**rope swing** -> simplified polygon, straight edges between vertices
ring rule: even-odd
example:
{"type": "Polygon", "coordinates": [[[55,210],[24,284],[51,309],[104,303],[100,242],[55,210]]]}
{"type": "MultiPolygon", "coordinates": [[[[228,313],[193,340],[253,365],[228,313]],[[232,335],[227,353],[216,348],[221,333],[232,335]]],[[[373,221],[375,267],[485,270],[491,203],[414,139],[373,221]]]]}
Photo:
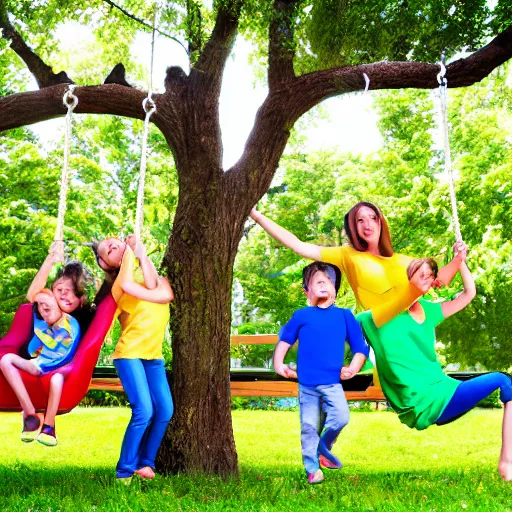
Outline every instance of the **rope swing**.
{"type": "Polygon", "coordinates": [[[449,179],[449,187],[453,221],[456,241],[462,241],[456,198],[453,172],[451,154],[449,139],[447,108],[447,90],[446,67],[441,59],[440,66],[440,71],[437,75],[437,79],[439,84],[439,90],[441,106],[441,122],[443,131],[444,145],[444,167],[449,179]]]}
{"type": "Polygon", "coordinates": [[[57,226],[54,241],[64,241],[64,221],[67,205],[67,196],[69,177],[69,160],[71,147],[72,129],[72,118],[73,112],[78,103],[78,99],[73,93],[76,86],[74,84],[70,84],[63,97],[63,103],[67,110],[65,125],[65,131],[64,154],[63,165],[60,182],[60,190],[58,208],[57,226]]]}
{"type": "Polygon", "coordinates": [[[137,201],[135,225],[135,235],[137,240],[141,240],[141,233],[143,224],[144,210],[144,195],[147,161],[149,124],[151,116],[156,112],[156,105],[152,97],[154,57],[155,49],[155,36],[157,25],[157,6],[155,2],[154,9],[151,51],[151,57],[149,81],[148,96],[143,100],[142,105],[145,114],[144,128],[142,142],[139,179],[137,201]]]}

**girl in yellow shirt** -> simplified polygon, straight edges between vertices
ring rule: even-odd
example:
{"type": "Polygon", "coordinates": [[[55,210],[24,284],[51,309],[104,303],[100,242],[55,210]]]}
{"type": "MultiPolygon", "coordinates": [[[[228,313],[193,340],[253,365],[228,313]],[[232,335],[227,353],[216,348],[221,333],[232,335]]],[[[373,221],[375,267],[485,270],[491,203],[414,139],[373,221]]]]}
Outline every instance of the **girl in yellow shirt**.
{"type": "Polygon", "coordinates": [[[135,473],[144,478],[154,478],[154,465],[157,452],[173,412],[173,403],[165,371],[162,349],[165,331],[169,318],[169,303],[175,296],[166,278],[159,277],[154,266],[146,254],[144,245],[130,236],[126,243],[114,237],[103,240],[93,247],[99,265],[106,273],[105,281],[98,295],[111,292],[118,306],[117,314],[121,325],[121,334],[114,353],[114,364],[132,409],[132,415],[123,440],[120,457],[116,469],[116,477],[128,484],[135,473]]]}

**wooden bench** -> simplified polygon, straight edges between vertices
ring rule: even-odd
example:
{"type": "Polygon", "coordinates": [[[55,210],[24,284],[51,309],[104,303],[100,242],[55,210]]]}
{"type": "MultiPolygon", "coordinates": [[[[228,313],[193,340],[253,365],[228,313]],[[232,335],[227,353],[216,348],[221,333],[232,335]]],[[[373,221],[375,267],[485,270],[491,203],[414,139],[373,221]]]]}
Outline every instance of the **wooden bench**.
{"type": "MultiPolygon", "coordinates": [[[[263,396],[286,397],[296,397],[298,393],[298,385],[296,381],[283,378],[275,373],[272,368],[230,368],[231,396],[263,396]]],[[[373,374],[359,374],[343,383],[347,400],[352,401],[386,401],[381,389],[372,385],[373,374]]],[[[95,367],[91,384],[89,389],[95,389],[117,391],[122,391],[123,387],[118,378],[114,367],[95,367]]],[[[231,346],[244,345],[275,345],[278,340],[278,336],[274,334],[264,334],[260,335],[231,335],[231,346]]]]}

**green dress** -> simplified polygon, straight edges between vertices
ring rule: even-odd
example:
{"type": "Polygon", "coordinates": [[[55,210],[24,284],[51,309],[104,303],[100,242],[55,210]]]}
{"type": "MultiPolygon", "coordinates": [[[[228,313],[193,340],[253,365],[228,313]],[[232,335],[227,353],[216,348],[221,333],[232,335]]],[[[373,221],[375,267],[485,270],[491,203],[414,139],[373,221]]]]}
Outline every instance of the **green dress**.
{"type": "Polygon", "coordinates": [[[408,312],[403,312],[380,328],[376,327],[370,311],[359,314],[357,318],[361,324],[367,339],[375,353],[377,367],[383,392],[393,409],[398,413],[400,421],[412,428],[422,430],[435,423],[453,396],[460,382],[447,376],[443,371],[435,353],[435,327],[444,320],[441,304],[420,300],[425,313],[425,321],[420,324],[408,312]]]}

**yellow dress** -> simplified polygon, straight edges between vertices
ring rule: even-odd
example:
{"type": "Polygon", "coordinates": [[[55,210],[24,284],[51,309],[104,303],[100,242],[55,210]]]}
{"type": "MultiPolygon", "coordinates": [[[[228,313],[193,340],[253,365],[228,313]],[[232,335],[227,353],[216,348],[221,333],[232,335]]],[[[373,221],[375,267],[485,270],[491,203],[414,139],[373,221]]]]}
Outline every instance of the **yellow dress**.
{"type": "Polygon", "coordinates": [[[118,306],[116,314],[121,324],[121,334],[116,346],[113,358],[140,359],[163,359],[162,346],[165,332],[170,316],[168,304],[159,304],[141,300],[123,292],[120,284],[126,276],[131,274],[136,282],[143,285],[144,279],[136,257],[131,249],[127,247],[124,254],[120,272],[112,288],[112,294],[118,306]]]}
{"type": "Polygon", "coordinates": [[[348,281],[354,293],[356,300],[356,312],[360,312],[371,309],[374,322],[378,328],[409,307],[420,295],[419,289],[409,283],[406,272],[407,267],[413,258],[395,253],[391,257],[377,256],[367,252],[361,252],[348,245],[338,247],[326,247],[321,249],[321,260],[338,266],[348,281]]]}

